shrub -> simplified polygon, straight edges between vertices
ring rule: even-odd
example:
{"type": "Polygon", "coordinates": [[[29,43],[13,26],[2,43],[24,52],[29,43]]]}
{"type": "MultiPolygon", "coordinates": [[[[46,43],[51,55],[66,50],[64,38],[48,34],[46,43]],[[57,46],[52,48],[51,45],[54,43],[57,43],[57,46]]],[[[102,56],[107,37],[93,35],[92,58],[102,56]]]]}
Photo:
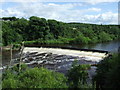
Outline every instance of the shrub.
{"type": "Polygon", "coordinates": [[[88,37],[85,37],[82,35],[78,37],[71,41],[70,42],[70,43],[79,44],[87,44],[92,40],[88,37]]]}
{"type": "Polygon", "coordinates": [[[90,65],[83,65],[85,64],[81,65],[77,65],[76,61],[75,61],[72,66],[72,67],[68,72],[67,77],[68,75],[68,83],[70,88],[81,88],[88,83],[86,81],[88,77],[88,72],[87,71],[90,67],[90,65]]]}
{"type": "Polygon", "coordinates": [[[108,57],[101,61],[98,65],[98,67],[96,73],[97,73],[94,78],[94,80],[96,83],[96,88],[103,89],[110,88],[115,89],[115,90],[119,88],[120,84],[119,81],[120,83],[120,61],[119,57],[120,59],[120,54],[115,54],[113,55],[108,57]]]}
{"type": "Polygon", "coordinates": [[[25,71],[21,71],[19,74],[16,70],[14,66],[14,69],[5,70],[7,71],[4,74],[3,81],[2,79],[3,83],[2,81],[3,88],[67,88],[66,81],[66,79],[64,75],[56,72],[54,72],[44,68],[38,68],[26,69],[25,71]]]}

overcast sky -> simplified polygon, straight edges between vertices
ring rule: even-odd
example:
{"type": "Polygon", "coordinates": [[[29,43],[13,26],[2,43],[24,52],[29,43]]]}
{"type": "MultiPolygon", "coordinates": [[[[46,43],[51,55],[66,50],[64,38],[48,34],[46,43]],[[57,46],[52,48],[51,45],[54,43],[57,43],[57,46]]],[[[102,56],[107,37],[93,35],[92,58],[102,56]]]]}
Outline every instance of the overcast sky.
{"type": "Polygon", "coordinates": [[[4,0],[0,3],[2,6],[0,9],[0,17],[13,16],[15,16],[21,18],[21,17],[28,18],[31,16],[37,16],[43,18],[49,19],[53,19],[65,22],[75,22],[86,23],[103,24],[118,24],[118,0],[102,0],[104,1],[98,0],[76,0],[78,1],[72,0],[53,0],[49,0],[45,1],[41,0],[29,0],[29,3],[28,0],[6,0],[8,1],[4,0]]]}

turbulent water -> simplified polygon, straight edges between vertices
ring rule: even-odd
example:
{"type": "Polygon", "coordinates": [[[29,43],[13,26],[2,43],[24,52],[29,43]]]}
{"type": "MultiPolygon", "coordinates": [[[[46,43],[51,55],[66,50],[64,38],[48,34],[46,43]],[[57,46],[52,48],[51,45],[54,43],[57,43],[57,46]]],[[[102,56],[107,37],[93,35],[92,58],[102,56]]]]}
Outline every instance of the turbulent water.
{"type": "Polygon", "coordinates": [[[86,61],[87,60],[90,61],[94,61],[98,62],[103,59],[103,58],[107,56],[106,53],[92,52],[88,51],[90,52],[85,51],[73,50],[67,49],[53,48],[41,48],[43,47],[39,48],[31,48],[33,47],[29,48],[31,47],[28,47],[24,48],[24,52],[23,50],[24,53],[31,52],[46,53],[50,53],[60,55],[67,55],[71,56],[84,57],[86,61]]]}
{"type": "MultiPolygon", "coordinates": [[[[55,64],[59,67],[56,67],[59,69],[64,67],[64,70],[68,68],[69,69],[72,63],[75,59],[79,61],[80,64],[92,63],[90,64],[94,63],[92,62],[96,63],[98,62],[107,56],[107,54],[106,53],[92,52],[88,51],[90,52],[85,51],[75,50],[66,49],[54,48],[44,48],[40,47],[42,48],[29,47],[25,47],[23,51],[24,55],[22,57],[22,61],[27,64],[29,65],[36,64],[40,64],[44,62],[47,62],[44,64],[48,64],[48,68],[50,65],[50,69],[51,67],[54,68],[53,65],[54,64],[55,64]]],[[[14,64],[19,62],[19,60],[14,60],[13,63],[14,64]]],[[[8,65],[10,63],[9,61],[8,65]]],[[[5,56],[4,58],[6,58],[5,56]]],[[[5,66],[4,64],[3,66],[5,66]]],[[[2,70],[2,67],[1,68],[2,70]]]]}

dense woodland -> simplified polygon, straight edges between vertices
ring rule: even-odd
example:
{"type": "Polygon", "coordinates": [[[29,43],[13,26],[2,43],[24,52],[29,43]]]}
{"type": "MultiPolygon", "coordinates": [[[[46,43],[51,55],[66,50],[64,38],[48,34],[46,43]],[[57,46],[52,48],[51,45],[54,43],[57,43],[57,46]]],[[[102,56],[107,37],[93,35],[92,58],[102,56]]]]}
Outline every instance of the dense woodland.
{"type": "Polygon", "coordinates": [[[29,19],[12,17],[4,17],[0,20],[2,20],[2,32],[1,31],[0,33],[2,33],[3,40],[2,39],[3,45],[9,45],[9,44],[18,42],[25,41],[25,44],[87,44],[92,43],[105,42],[118,39],[119,37],[120,39],[120,30],[118,26],[119,25],[97,25],[93,24],[75,23],[66,23],[54,20],[46,20],[45,18],[41,18],[34,16],[33,16],[29,18],[29,19]]]}

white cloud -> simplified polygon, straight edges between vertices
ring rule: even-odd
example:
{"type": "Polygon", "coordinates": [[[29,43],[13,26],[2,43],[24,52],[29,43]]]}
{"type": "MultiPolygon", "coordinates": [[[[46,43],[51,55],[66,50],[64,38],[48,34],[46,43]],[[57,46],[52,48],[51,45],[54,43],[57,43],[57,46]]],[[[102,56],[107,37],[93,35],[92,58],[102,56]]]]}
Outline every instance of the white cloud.
{"type": "Polygon", "coordinates": [[[86,15],[84,16],[84,20],[90,23],[104,24],[118,24],[118,13],[117,13],[108,12],[104,13],[96,15],[86,15]]]}
{"type": "Polygon", "coordinates": [[[119,0],[0,0],[0,2],[88,2],[93,4],[103,2],[119,2],[119,0]]]}
{"type": "Polygon", "coordinates": [[[99,8],[89,8],[88,11],[93,11],[98,12],[102,10],[99,8]]]}
{"type": "Polygon", "coordinates": [[[40,2],[42,0],[1,0],[0,2],[40,2]]]}
{"type": "Polygon", "coordinates": [[[95,4],[96,4],[104,2],[119,2],[119,0],[85,0],[85,1],[94,5],[95,4]]]}
{"type": "Polygon", "coordinates": [[[93,11],[96,12],[101,12],[101,9],[100,8],[96,8],[92,7],[94,8],[82,9],[75,9],[76,6],[82,6],[82,4],[80,3],[72,3],[62,4],[48,3],[48,4],[33,2],[35,3],[29,3],[25,2],[27,3],[22,3],[19,5],[15,7],[9,8],[5,9],[7,10],[2,10],[1,8],[0,12],[2,12],[2,15],[5,16],[11,16],[22,17],[29,18],[31,16],[35,16],[42,17],[48,19],[55,19],[60,21],[69,22],[83,22],[88,23],[109,24],[117,24],[118,14],[116,13],[109,12],[93,15],[88,15],[85,13],[93,11]]]}
{"type": "Polygon", "coordinates": [[[18,17],[22,16],[23,15],[23,17],[26,16],[31,17],[29,16],[33,16],[33,15],[42,17],[51,18],[58,19],[60,16],[66,14],[64,15],[69,15],[69,13],[79,13],[78,10],[70,10],[76,5],[74,4],[62,4],[62,5],[50,3],[49,4],[37,3],[21,3],[21,5],[13,8],[9,8],[6,10],[4,10],[3,15],[3,16],[16,15],[18,17]],[[21,13],[19,13],[20,11],[21,13]],[[21,15],[19,14],[23,14],[21,15]]]}

